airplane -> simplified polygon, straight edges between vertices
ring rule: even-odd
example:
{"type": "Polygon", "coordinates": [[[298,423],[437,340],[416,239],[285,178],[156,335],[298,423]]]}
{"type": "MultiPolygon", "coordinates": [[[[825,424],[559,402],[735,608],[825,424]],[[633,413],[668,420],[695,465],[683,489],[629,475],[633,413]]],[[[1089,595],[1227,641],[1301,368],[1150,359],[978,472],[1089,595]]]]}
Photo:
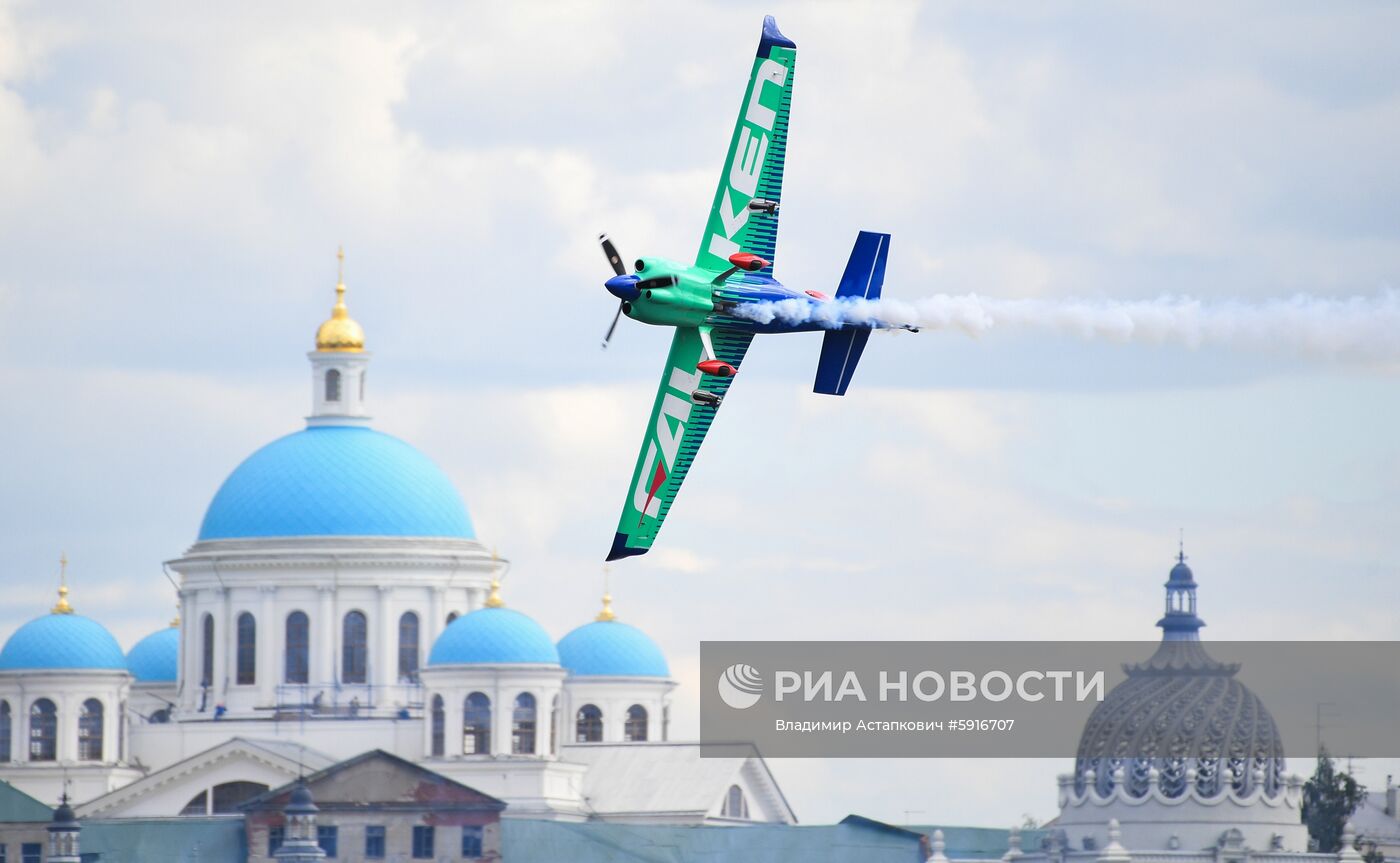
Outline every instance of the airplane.
{"type": "Polygon", "coordinates": [[[773,17],[768,15],[694,266],[652,256],[637,259],[630,274],[613,242],[605,233],[598,239],[615,274],[604,285],[620,304],[602,344],[606,349],[621,317],[676,329],[611,549],[608,562],[649,551],[755,334],[825,331],[813,391],[840,396],[846,392],[871,330],[888,327],[876,320],[852,324],[819,312],[830,302],[880,298],[890,241],[889,234],[860,231],[834,298],[815,290],[794,290],[775,280],[773,270],[797,45],[780,32],[773,17]],[[745,314],[747,304],[796,303],[812,314],[745,314]]]}

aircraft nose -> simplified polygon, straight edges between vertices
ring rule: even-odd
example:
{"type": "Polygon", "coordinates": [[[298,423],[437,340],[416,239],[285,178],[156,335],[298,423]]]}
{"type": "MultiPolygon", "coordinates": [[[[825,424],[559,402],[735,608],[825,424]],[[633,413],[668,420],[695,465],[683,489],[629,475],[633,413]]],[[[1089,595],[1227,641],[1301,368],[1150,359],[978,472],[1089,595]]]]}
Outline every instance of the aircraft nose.
{"type": "Polygon", "coordinates": [[[639,290],[636,286],[639,279],[636,275],[627,274],[615,276],[605,282],[606,289],[617,298],[624,301],[631,301],[637,299],[640,294],[639,290]]]}

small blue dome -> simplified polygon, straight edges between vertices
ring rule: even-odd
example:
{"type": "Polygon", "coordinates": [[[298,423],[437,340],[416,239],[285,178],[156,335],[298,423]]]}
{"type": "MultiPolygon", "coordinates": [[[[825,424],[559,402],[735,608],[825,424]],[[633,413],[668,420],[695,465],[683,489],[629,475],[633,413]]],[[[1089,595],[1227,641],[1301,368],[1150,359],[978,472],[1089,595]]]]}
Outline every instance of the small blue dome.
{"type": "Polygon", "coordinates": [[[179,646],[179,629],[173,626],[146,636],[130,649],[126,658],[128,667],[138,683],[152,683],[175,682],[177,677],[179,646]]]}
{"type": "Polygon", "coordinates": [[[529,663],[559,665],[559,655],[547,633],[530,617],[511,609],[487,607],[477,610],[458,618],[443,631],[434,644],[427,665],[529,663]]]}
{"type": "Polygon", "coordinates": [[[283,437],[258,450],[235,469],[218,490],[205,515],[199,534],[199,540],[295,536],[414,536],[471,539],[475,535],[464,504],[448,477],[429,459],[404,441],[368,428],[353,426],[312,427],[283,437]]]}
{"type": "Polygon", "coordinates": [[[116,640],[101,624],[84,616],[54,613],[30,621],[13,633],[0,652],[0,670],[95,669],[127,670],[126,660],[116,640]]]}
{"type": "Polygon", "coordinates": [[[668,661],[652,639],[636,627],[613,620],[592,622],[574,629],[559,642],[558,649],[562,664],[572,675],[589,676],[632,676],[669,677],[668,661]]]}
{"type": "Polygon", "coordinates": [[[1168,587],[1192,587],[1196,586],[1191,568],[1186,564],[1184,553],[1179,553],[1177,563],[1170,569],[1168,587]]]}

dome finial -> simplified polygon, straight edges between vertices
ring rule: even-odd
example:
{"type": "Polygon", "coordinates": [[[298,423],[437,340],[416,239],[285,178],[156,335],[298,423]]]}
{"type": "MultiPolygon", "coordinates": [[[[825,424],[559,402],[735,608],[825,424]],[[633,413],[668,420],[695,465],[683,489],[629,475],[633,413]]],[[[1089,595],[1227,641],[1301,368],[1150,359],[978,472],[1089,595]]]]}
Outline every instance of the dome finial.
{"type": "Polygon", "coordinates": [[[59,600],[51,610],[53,614],[73,614],[74,610],[68,600],[69,589],[66,584],[66,568],[68,561],[65,553],[61,551],[60,562],[60,585],[58,591],[59,600]]]}
{"type": "Polygon", "coordinates": [[[497,550],[493,545],[492,552],[492,575],[489,594],[483,605],[488,608],[500,608],[506,605],[500,594],[501,581],[499,575],[499,556],[497,550]]]}
{"type": "Polygon", "coordinates": [[[595,619],[601,622],[606,622],[615,620],[616,616],[611,607],[612,599],[610,591],[610,567],[604,564],[604,592],[602,596],[602,607],[595,619]]]}
{"type": "Polygon", "coordinates": [[[501,596],[500,591],[501,583],[499,579],[493,578],[490,584],[490,592],[484,604],[486,608],[500,608],[505,606],[505,602],[501,596]]]}
{"type": "Polygon", "coordinates": [[[319,327],[316,338],[316,350],[326,352],[362,352],[364,348],[364,333],[362,327],[349,316],[345,300],[346,289],[343,278],[343,264],[344,258],[343,247],[339,247],[337,252],[338,266],[338,275],[336,287],[336,299],[330,318],[319,327]]]}
{"type": "Polygon", "coordinates": [[[1187,557],[1184,552],[1184,530],[1179,530],[1179,546],[1175,564],[1171,568],[1165,586],[1165,616],[1156,624],[1164,630],[1164,640],[1196,640],[1196,633],[1205,624],[1197,615],[1196,584],[1191,567],[1186,563],[1187,557]]]}

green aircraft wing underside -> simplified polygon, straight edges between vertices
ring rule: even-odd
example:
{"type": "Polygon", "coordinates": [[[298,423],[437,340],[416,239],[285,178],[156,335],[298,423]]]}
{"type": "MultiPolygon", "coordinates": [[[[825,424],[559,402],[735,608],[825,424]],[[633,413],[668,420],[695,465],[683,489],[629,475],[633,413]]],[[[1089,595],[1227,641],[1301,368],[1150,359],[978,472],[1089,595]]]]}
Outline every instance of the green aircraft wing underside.
{"type": "MultiPolygon", "coordinates": [[[[715,271],[729,268],[728,256],[737,252],[749,252],[773,262],[778,228],[778,210],[750,210],[750,201],[758,199],[776,204],[780,201],[797,49],[774,44],[756,58],[740,110],[695,264],[715,271]]],[[[771,276],[771,266],[761,271],[771,276]]]]}
{"type": "Polygon", "coordinates": [[[738,369],[752,339],[750,332],[717,328],[677,327],[625,501],[609,561],[649,550],[713,421],[720,405],[694,404],[691,393],[701,389],[723,399],[734,378],[701,374],[695,367],[704,355],[700,329],[708,330],[716,357],[738,369]]]}

